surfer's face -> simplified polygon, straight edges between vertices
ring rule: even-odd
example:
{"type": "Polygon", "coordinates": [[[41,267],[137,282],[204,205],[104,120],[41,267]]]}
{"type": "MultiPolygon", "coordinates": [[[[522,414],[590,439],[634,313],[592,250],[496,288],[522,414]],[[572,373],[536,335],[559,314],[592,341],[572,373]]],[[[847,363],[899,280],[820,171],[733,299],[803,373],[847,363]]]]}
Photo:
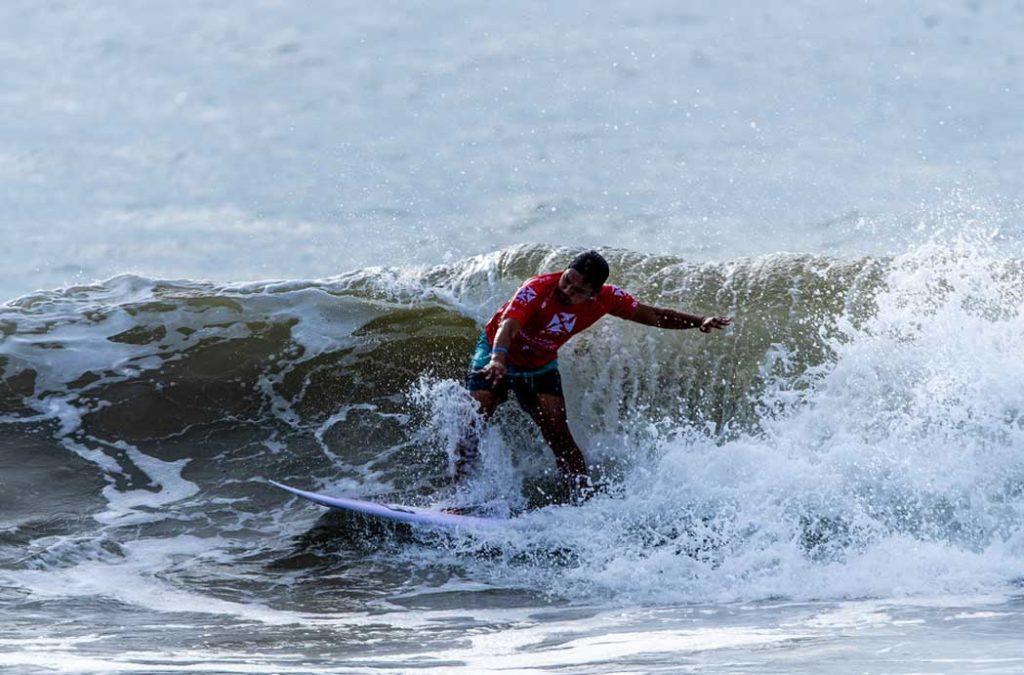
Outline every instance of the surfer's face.
{"type": "Polygon", "coordinates": [[[581,303],[589,299],[594,295],[593,290],[581,274],[575,270],[571,269],[567,269],[560,278],[556,291],[556,296],[560,303],[572,305],[581,303]]]}

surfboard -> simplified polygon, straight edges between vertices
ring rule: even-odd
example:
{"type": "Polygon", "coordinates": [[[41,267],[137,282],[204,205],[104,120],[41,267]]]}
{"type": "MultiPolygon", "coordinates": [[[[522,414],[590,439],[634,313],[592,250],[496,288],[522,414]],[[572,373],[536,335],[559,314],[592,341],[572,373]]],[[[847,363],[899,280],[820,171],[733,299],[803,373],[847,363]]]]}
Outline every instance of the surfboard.
{"type": "Polygon", "coordinates": [[[358,513],[391,521],[406,523],[419,526],[454,528],[467,528],[492,527],[504,521],[501,519],[451,514],[433,510],[401,505],[385,504],[341,497],[334,497],[302,490],[271,480],[271,484],[292,494],[329,508],[358,513]]]}

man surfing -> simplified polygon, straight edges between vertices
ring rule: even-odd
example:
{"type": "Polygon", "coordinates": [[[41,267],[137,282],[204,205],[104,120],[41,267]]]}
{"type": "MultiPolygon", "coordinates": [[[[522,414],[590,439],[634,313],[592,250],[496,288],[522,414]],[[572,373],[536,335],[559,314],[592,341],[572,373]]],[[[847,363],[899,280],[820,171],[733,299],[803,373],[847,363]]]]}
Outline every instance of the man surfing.
{"type": "MultiPolygon", "coordinates": [[[[617,286],[604,284],[609,275],[609,266],[603,257],[594,250],[577,255],[565,271],[536,276],[527,280],[510,300],[503,304],[489,321],[477,344],[465,385],[478,405],[481,421],[486,423],[512,390],[521,406],[534,420],[554,454],[561,477],[573,498],[586,497],[590,487],[589,471],[584,456],[569,429],[556,353],[560,346],[607,314],[646,325],[667,329],[699,328],[704,334],[730,326],[732,318],[696,316],[673,310],[645,305],[617,286]]],[[[479,429],[471,428],[462,438],[456,448],[455,479],[457,485],[471,475],[479,460],[479,429]]]]}

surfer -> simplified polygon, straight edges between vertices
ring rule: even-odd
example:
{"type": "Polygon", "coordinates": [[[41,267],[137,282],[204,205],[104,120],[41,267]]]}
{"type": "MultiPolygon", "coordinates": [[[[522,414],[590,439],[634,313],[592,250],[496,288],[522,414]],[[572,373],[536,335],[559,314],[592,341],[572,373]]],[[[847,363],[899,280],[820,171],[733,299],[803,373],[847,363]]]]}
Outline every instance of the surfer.
{"type": "MultiPolygon", "coordinates": [[[[585,497],[590,489],[589,470],[583,454],[569,429],[557,359],[558,348],[576,334],[586,329],[606,314],[646,325],[668,329],[697,328],[706,334],[729,326],[732,318],[693,315],[674,310],[645,305],[617,286],[604,284],[609,275],[608,263],[598,252],[588,251],[577,256],[565,271],[531,277],[523,284],[512,298],[501,306],[487,324],[477,343],[465,385],[478,405],[480,421],[486,423],[511,390],[520,404],[539,427],[545,440],[553,451],[561,477],[573,498],[585,497]]],[[[456,448],[455,479],[457,486],[471,475],[479,460],[479,431],[474,424],[462,437],[456,448]]]]}

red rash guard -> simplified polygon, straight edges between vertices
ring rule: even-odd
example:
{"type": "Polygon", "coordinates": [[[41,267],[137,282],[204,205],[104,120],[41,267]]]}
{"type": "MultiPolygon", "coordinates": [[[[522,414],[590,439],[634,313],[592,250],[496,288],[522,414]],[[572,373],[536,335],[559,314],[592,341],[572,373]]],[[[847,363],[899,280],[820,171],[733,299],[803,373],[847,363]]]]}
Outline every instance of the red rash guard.
{"type": "Polygon", "coordinates": [[[634,315],[639,304],[636,298],[614,285],[604,285],[599,293],[588,300],[575,305],[561,304],[555,294],[562,271],[530,278],[524,283],[513,298],[501,306],[485,327],[487,339],[492,346],[501,321],[506,318],[515,318],[522,327],[509,345],[508,364],[522,370],[532,370],[540,368],[556,359],[558,348],[572,337],[590,326],[607,313],[627,320],[634,315]]]}

